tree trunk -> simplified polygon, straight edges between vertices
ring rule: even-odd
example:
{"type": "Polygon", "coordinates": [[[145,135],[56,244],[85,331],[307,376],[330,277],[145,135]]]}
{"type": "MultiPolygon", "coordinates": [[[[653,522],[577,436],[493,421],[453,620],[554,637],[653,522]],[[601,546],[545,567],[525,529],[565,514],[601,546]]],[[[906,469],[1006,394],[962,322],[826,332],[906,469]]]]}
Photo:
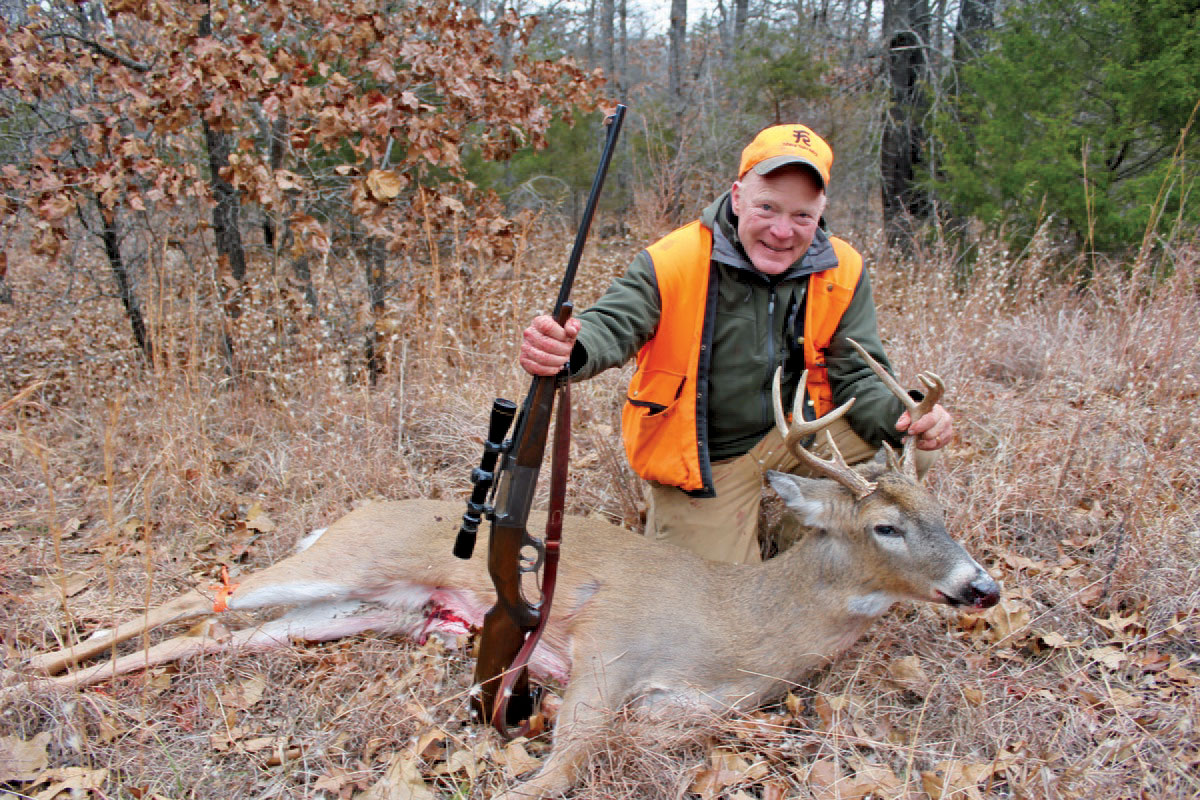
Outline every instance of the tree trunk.
{"type": "Polygon", "coordinates": [[[149,337],[140,304],[134,291],[128,269],[121,252],[119,224],[116,211],[103,209],[97,205],[102,223],[100,235],[109,264],[136,343],[149,363],[153,359],[153,347],[149,337]]]}
{"type": "Polygon", "coordinates": [[[619,53],[617,67],[617,79],[619,99],[625,100],[629,85],[628,72],[628,17],[627,0],[619,0],[617,12],[619,19],[619,53]]]}
{"type": "Polygon", "coordinates": [[[668,64],[668,86],[669,100],[678,117],[682,112],[684,97],[684,71],[686,40],[687,8],[687,0],[671,0],[668,64]]]}
{"type": "Polygon", "coordinates": [[[598,11],[599,15],[599,47],[602,67],[608,80],[613,83],[617,83],[615,52],[614,19],[615,13],[614,0],[600,0],[598,11]]]}
{"type": "Polygon", "coordinates": [[[0,303],[5,304],[13,304],[11,288],[8,284],[6,276],[7,272],[7,252],[0,250],[0,303]]]}
{"type": "MultiPolygon", "coordinates": [[[[288,121],[286,115],[280,114],[275,120],[264,125],[267,142],[267,146],[270,169],[274,172],[281,168],[284,154],[284,143],[288,130],[288,121]]],[[[263,228],[264,242],[267,249],[273,252],[275,249],[277,232],[274,218],[267,214],[263,218],[263,228]]]]}
{"type": "Polygon", "coordinates": [[[585,46],[583,58],[584,64],[590,68],[595,66],[595,30],[596,0],[589,0],[587,7],[585,18],[585,46]]]}
{"type": "Polygon", "coordinates": [[[918,171],[926,161],[928,149],[927,136],[923,126],[929,105],[926,83],[928,79],[927,45],[929,41],[930,23],[928,0],[884,0],[884,39],[888,48],[887,55],[890,101],[884,117],[881,151],[882,196],[885,227],[890,243],[903,245],[909,240],[916,224],[928,217],[931,206],[928,191],[916,183],[918,171]]]}
{"type": "Polygon", "coordinates": [[[386,311],[386,246],[384,241],[376,237],[369,237],[367,247],[366,274],[368,295],[371,311],[370,319],[371,327],[366,332],[364,345],[369,381],[372,388],[377,385],[379,376],[385,372],[385,362],[383,354],[384,343],[382,331],[379,322],[386,311]]]}
{"type": "MultiPolygon", "coordinates": [[[[290,124],[285,114],[281,114],[272,122],[264,122],[270,168],[273,172],[282,168],[285,152],[285,144],[290,124]]],[[[274,217],[269,214],[264,214],[262,224],[263,237],[266,248],[277,256],[289,250],[294,240],[288,220],[284,219],[279,227],[274,217]]],[[[300,284],[311,313],[315,314],[318,307],[318,297],[312,279],[309,255],[305,254],[290,259],[291,267],[296,280],[300,284]]],[[[293,205],[289,203],[288,208],[293,209],[293,205]]]]}
{"type": "Polygon", "coordinates": [[[956,66],[966,63],[980,55],[988,34],[994,26],[994,12],[995,0],[962,0],[955,29],[953,58],[956,66]]]}
{"type": "MultiPolygon", "coordinates": [[[[227,261],[232,277],[240,283],[245,279],[246,263],[239,225],[240,209],[238,194],[231,184],[221,178],[220,173],[228,164],[229,155],[232,150],[232,142],[229,134],[210,125],[207,119],[201,119],[209,159],[210,177],[210,186],[215,202],[213,210],[213,226],[218,256],[227,261]]],[[[206,13],[199,22],[198,32],[201,37],[212,36],[211,13],[206,13]]]]}

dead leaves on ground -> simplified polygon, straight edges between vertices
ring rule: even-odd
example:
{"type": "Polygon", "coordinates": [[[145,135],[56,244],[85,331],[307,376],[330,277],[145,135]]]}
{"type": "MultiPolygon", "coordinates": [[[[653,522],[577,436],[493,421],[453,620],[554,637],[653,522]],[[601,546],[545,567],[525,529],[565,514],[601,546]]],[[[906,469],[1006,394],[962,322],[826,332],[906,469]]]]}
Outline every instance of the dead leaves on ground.
{"type": "Polygon", "coordinates": [[[48,732],[41,732],[28,741],[15,736],[0,737],[0,784],[21,784],[21,796],[35,800],[52,800],[61,796],[78,797],[103,797],[102,790],[108,778],[108,770],[79,767],[49,768],[50,757],[47,748],[52,735],[48,732]]]}
{"type": "MultiPolygon", "coordinates": [[[[915,720],[926,703],[950,701],[977,708],[1070,692],[1081,709],[1102,722],[1123,715],[1141,724],[1156,720],[1154,705],[1193,694],[1200,681],[1192,662],[1164,649],[1172,641],[1185,641],[1195,630],[1196,619],[1180,613],[1156,630],[1137,612],[1108,612],[1088,618],[1088,631],[1059,630],[1018,585],[993,610],[948,617],[950,632],[970,647],[964,657],[978,678],[960,685],[949,685],[926,654],[867,660],[864,689],[788,696],[782,706],[723,723],[703,762],[684,776],[682,788],[703,800],[983,800],[1035,779],[1040,772],[1062,781],[1071,768],[1011,744],[1002,752],[955,755],[952,747],[939,751],[920,744],[919,727],[894,713],[879,714],[881,697],[910,709],[915,720]],[[1028,686],[1003,672],[1005,664],[1024,665],[1031,657],[1062,660],[1063,686],[1028,686]]],[[[307,788],[339,800],[432,800],[454,792],[464,796],[512,781],[539,768],[548,749],[546,741],[502,743],[488,732],[462,727],[439,707],[447,698],[438,643],[407,651],[404,669],[369,683],[347,703],[399,703],[415,728],[411,738],[381,737],[347,753],[348,759],[328,759],[307,788]]],[[[263,770],[290,769],[301,759],[322,759],[331,743],[306,733],[274,728],[261,711],[272,690],[268,677],[258,673],[240,676],[199,692],[193,717],[221,720],[208,739],[213,754],[219,759],[237,759],[263,770]]],[[[10,737],[0,741],[0,774],[29,798],[100,797],[122,783],[119,775],[81,768],[53,768],[47,752],[48,733],[26,741],[10,737]]],[[[1105,731],[1092,762],[1109,767],[1133,759],[1132,739],[1105,731]]],[[[117,721],[108,717],[93,735],[106,743],[128,734],[117,721]]],[[[144,687],[160,695],[179,677],[168,671],[154,674],[144,687]]],[[[260,507],[245,514],[246,526],[271,523],[260,507]]],[[[44,591],[63,592],[59,581],[46,581],[44,591]]],[[[1070,788],[1059,786],[1061,797],[1075,797],[1070,788]]]]}

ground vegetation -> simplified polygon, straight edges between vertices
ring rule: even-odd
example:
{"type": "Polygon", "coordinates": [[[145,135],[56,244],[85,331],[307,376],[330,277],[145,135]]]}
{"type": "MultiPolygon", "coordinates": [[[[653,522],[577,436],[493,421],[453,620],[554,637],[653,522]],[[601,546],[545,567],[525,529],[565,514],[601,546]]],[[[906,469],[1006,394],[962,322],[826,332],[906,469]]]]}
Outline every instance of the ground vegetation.
{"type": "MultiPolygon", "coordinates": [[[[0,3],[0,645],[5,649],[0,706],[0,793],[15,797],[248,798],[478,798],[540,763],[544,740],[508,745],[465,723],[470,651],[369,636],[255,656],[204,657],[71,693],[23,686],[22,658],[73,641],[188,587],[276,561],[302,536],[370,498],[466,497],[493,396],[519,397],[529,383],[514,359],[521,327],[552,302],[599,147],[601,114],[618,99],[633,107],[574,293],[584,306],[648,243],[725,189],[745,140],[775,119],[802,119],[829,137],[837,154],[827,222],[867,256],[886,345],[903,379],[932,368],[946,379],[959,433],[930,479],[954,533],[1005,586],[1001,604],[985,614],[901,605],[845,656],[765,710],[653,734],[615,719],[607,748],[574,796],[744,798],[1192,798],[1197,787],[1200,666],[1200,254],[1195,237],[1194,38],[1186,37],[1194,3],[904,3],[920,20],[886,40],[924,49],[905,78],[918,114],[893,116],[882,18],[898,19],[891,2],[733,2],[702,11],[677,1],[662,25],[622,1],[517,10],[480,3],[162,2],[0,3]],[[919,216],[886,219],[884,127],[907,118],[909,182],[919,216]],[[1069,43],[1094,24],[1110,45],[1082,61],[1069,43]],[[1028,116],[1038,135],[1014,144],[1002,122],[1028,116]]],[[[636,532],[646,509],[618,439],[625,369],[578,387],[569,512],[600,515],[636,532]]]]}

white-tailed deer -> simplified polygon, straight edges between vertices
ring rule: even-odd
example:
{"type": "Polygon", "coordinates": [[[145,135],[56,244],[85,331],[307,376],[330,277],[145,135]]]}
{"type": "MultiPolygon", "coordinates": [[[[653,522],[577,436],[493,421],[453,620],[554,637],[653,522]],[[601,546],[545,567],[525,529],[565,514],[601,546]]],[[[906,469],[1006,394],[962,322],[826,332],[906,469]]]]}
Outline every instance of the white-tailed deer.
{"type": "MultiPolygon", "coordinates": [[[[998,585],[945,531],[942,508],[911,474],[911,453],[851,469],[837,456],[830,462],[811,457],[798,443],[847,410],[848,404],[815,423],[793,425],[786,438],[798,457],[826,478],[806,478],[772,472],[770,482],[812,531],[786,552],[764,563],[747,565],[718,564],[594,519],[568,518],[564,526],[563,555],[551,621],[529,667],[535,676],[565,683],[550,756],[538,774],[504,793],[505,798],[541,797],[568,789],[594,748],[593,727],[622,706],[727,710],[754,707],[774,697],[851,645],[896,600],[909,599],[985,608],[998,602],[998,585]]],[[[450,556],[462,504],[413,500],[370,503],[338,519],[305,549],[219,593],[218,602],[232,609],[292,606],[287,615],[221,640],[180,636],[109,662],[47,680],[76,687],[186,655],[235,647],[262,649],[285,645],[290,639],[323,640],[366,630],[420,634],[424,629],[460,633],[479,624],[495,597],[483,556],[466,561],[450,556]]],[[[196,589],[112,631],[100,632],[72,647],[31,659],[31,668],[52,674],[158,625],[214,612],[214,592],[196,589]]],[[[924,376],[933,403],[941,391],[940,380],[924,376]]],[[[777,419],[785,424],[776,393],[777,419]]]]}

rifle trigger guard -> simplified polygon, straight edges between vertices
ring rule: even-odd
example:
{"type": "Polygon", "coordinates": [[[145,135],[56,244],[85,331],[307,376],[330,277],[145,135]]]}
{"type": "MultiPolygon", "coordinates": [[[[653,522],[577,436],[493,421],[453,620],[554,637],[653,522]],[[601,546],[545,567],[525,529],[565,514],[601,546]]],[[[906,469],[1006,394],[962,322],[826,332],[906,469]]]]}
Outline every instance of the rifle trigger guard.
{"type": "Polygon", "coordinates": [[[546,546],[544,540],[528,536],[520,551],[520,562],[518,566],[518,572],[524,574],[538,572],[542,567],[545,560],[546,546]],[[534,555],[528,554],[526,548],[532,548],[534,555]]]}

